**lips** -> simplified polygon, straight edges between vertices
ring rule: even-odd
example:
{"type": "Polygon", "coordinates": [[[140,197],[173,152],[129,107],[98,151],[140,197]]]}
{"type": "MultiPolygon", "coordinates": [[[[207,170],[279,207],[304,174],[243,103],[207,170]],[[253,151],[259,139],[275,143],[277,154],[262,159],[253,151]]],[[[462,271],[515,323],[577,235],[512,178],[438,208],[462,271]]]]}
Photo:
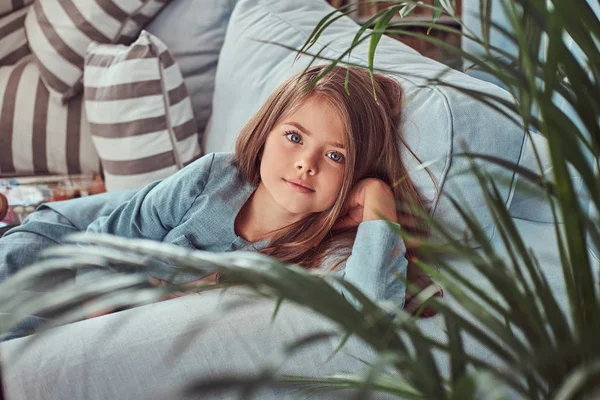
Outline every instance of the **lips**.
{"type": "Polygon", "coordinates": [[[298,192],[303,193],[313,193],[314,189],[311,188],[305,184],[303,184],[299,181],[295,180],[288,180],[284,179],[284,181],[289,187],[298,192]]]}

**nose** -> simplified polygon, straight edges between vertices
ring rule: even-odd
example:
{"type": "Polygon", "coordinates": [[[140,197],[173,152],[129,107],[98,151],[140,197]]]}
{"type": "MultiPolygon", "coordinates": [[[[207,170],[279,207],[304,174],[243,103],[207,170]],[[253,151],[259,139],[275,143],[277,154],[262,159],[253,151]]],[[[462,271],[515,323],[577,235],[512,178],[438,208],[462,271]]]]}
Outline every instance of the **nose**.
{"type": "Polygon", "coordinates": [[[317,163],[311,155],[305,154],[297,160],[295,164],[296,168],[299,172],[303,172],[309,175],[315,175],[317,172],[317,163]]]}

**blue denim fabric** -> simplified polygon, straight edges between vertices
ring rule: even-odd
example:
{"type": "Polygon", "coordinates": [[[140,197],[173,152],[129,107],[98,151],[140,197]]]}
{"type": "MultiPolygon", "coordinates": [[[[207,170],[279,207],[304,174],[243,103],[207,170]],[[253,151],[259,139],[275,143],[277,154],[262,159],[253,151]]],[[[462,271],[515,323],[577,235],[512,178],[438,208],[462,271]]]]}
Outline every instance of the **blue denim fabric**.
{"type": "MultiPolygon", "coordinates": [[[[60,237],[79,231],[65,218],[52,210],[42,207],[40,210],[30,215],[19,228],[9,231],[0,241],[0,282],[2,282],[23,266],[34,262],[38,253],[46,248],[60,243],[60,237]]],[[[27,335],[46,319],[36,316],[29,316],[10,332],[4,335],[0,335],[0,342],[27,335]]],[[[74,278],[74,273],[70,271],[60,272],[56,279],[65,281],[74,278]]],[[[0,314],[6,312],[0,303],[0,314]]],[[[28,296],[37,288],[32,288],[29,293],[22,293],[28,296]]]]}
{"type": "MultiPolygon", "coordinates": [[[[225,252],[239,250],[261,250],[268,241],[250,243],[236,234],[234,228],[235,218],[254,190],[254,186],[239,177],[237,168],[232,164],[233,158],[230,153],[214,153],[205,156],[168,178],[153,183],[138,191],[118,191],[90,197],[43,205],[20,226],[9,231],[0,241],[0,282],[34,260],[39,251],[49,246],[60,243],[64,235],[80,231],[111,234],[129,238],[144,238],[178,245],[186,248],[217,252],[225,252]]],[[[406,276],[405,248],[402,239],[394,233],[385,221],[367,221],[360,224],[352,254],[340,269],[339,274],[362,290],[365,294],[374,300],[390,300],[402,308],[404,300],[405,285],[396,275],[406,276]]],[[[157,278],[182,283],[202,278],[200,274],[181,274],[172,279],[172,274],[177,271],[170,265],[162,264],[149,272],[157,278]]],[[[27,328],[36,325],[34,320],[27,328]]]]}

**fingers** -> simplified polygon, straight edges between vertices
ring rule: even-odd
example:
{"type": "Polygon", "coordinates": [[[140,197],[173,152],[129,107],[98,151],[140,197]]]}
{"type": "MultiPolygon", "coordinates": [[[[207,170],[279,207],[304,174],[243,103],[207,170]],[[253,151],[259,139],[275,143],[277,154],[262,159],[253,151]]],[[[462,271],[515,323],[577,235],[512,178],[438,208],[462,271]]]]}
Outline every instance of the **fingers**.
{"type": "Polygon", "coordinates": [[[355,227],[359,225],[361,221],[357,221],[350,216],[351,215],[347,215],[339,218],[336,222],[332,228],[332,230],[336,230],[355,227]]]}
{"type": "Polygon", "coordinates": [[[154,277],[149,275],[148,278],[149,283],[153,286],[161,286],[166,284],[166,282],[154,277]]]}
{"type": "Polygon", "coordinates": [[[84,302],[83,305],[84,310],[85,318],[88,319],[99,317],[105,315],[110,314],[116,311],[115,309],[106,310],[101,312],[92,313],[88,311],[90,302],[84,302]]]}
{"type": "MultiPolygon", "coordinates": [[[[216,284],[217,273],[213,273],[197,280],[191,281],[182,285],[185,286],[190,287],[190,289],[185,291],[174,291],[169,293],[163,297],[158,301],[168,300],[187,295],[195,292],[193,288],[206,285],[216,284]]],[[[154,286],[163,286],[167,284],[167,282],[150,276],[148,278],[150,284],[154,286]]]]}
{"type": "Polygon", "coordinates": [[[365,182],[361,181],[352,189],[342,209],[340,216],[334,225],[332,229],[333,230],[355,227],[359,225],[362,221],[364,202],[364,190],[365,182]]]}

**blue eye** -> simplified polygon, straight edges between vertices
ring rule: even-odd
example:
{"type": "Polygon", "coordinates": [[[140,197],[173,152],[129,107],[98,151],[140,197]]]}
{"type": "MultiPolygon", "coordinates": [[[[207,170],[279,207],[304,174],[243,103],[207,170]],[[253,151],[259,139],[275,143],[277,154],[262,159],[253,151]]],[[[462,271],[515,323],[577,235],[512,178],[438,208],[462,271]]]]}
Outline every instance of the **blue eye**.
{"type": "Polygon", "coordinates": [[[344,161],[344,157],[341,153],[337,152],[330,152],[326,154],[328,155],[328,157],[335,162],[340,163],[344,161]]]}
{"type": "Polygon", "coordinates": [[[302,144],[302,139],[300,135],[296,132],[292,131],[288,131],[287,133],[286,131],[286,136],[291,142],[300,144],[301,142],[302,144]]]}

